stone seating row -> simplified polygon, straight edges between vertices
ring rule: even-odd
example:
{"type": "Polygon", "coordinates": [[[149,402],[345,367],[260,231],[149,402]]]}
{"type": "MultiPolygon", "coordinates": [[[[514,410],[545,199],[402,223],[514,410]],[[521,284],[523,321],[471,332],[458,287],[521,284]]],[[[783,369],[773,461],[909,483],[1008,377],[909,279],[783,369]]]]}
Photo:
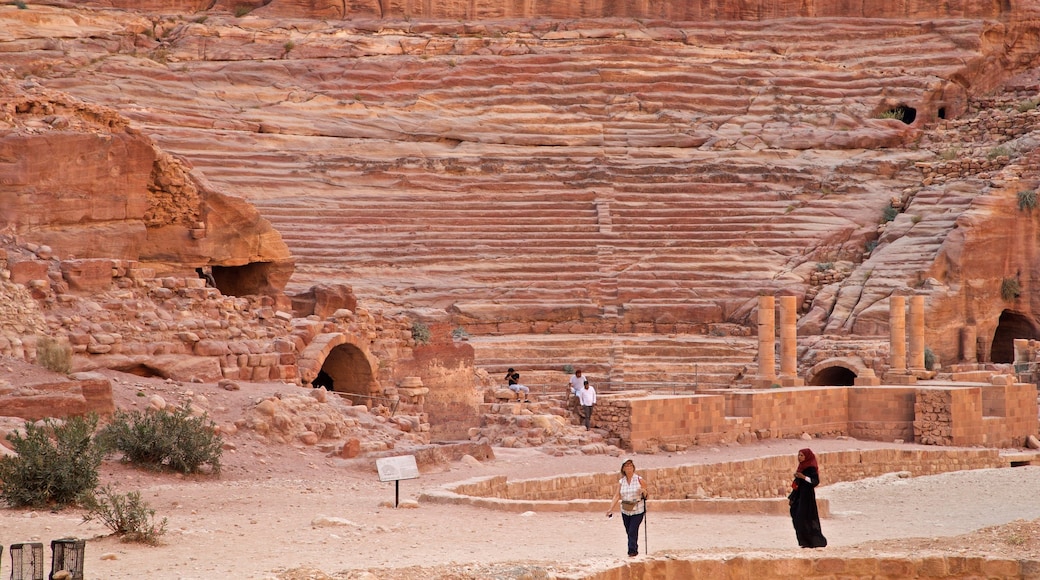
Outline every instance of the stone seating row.
{"type": "Polygon", "coordinates": [[[541,336],[517,334],[509,336],[487,337],[470,337],[470,343],[474,348],[476,366],[486,370],[493,379],[504,373],[508,367],[521,371],[522,381],[530,386],[546,384],[551,391],[558,385],[562,390],[569,376],[564,365],[582,370],[598,388],[637,388],[662,389],[724,388],[733,386],[735,378],[753,368],[757,350],[757,339],[744,337],[699,337],[691,339],[674,339],[634,335],[586,336],[549,335],[541,336]]]}

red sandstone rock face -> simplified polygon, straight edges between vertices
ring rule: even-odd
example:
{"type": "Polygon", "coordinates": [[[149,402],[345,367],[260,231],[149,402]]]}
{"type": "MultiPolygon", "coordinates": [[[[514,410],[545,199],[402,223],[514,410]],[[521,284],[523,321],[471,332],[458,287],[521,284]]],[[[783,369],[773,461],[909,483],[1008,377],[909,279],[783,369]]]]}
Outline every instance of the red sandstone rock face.
{"type": "Polygon", "coordinates": [[[1011,10],[998,2],[979,0],[940,4],[926,1],[914,0],[844,2],[840,0],[811,0],[796,2],[781,0],[734,0],[724,1],[690,0],[683,2],[653,3],[592,1],[588,2],[545,1],[540,3],[474,2],[467,3],[373,0],[350,2],[327,0],[220,1],[210,5],[191,0],[147,0],[140,2],[121,0],[102,0],[91,4],[157,12],[195,12],[207,9],[222,9],[232,12],[247,7],[270,17],[313,18],[387,18],[460,19],[481,20],[511,18],[600,18],[608,17],[655,18],[676,21],[742,20],[746,21],[801,17],[905,18],[939,18],[950,17],[997,18],[1011,10]]]}
{"type": "MultiPolygon", "coordinates": [[[[139,261],[161,270],[179,270],[218,266],[232,267],[256,263],[268,264],[262,279],[252,284],[257,293],[278,294],[294,270],[289,251],[278,234],[249,203],[213,191],[191,176],[183,163],[160,151],[142,134],[126,127],[126,120],[104,108],[77,103],[60,95],[22,92],[9,82],[0,92],[5,95],[4,114],[7,130],[0,131],[0,156],[4,161],[3,179],[0,183],[0,221],[8,231],[45,245],[62,257],[83,259],[102,258],[139,261]]],[[[72,281],[90,286],[84,279],[98,277],[69,271],[72,281]]],[[[22,269],[14,265],[15,279],[22,269]]]]}

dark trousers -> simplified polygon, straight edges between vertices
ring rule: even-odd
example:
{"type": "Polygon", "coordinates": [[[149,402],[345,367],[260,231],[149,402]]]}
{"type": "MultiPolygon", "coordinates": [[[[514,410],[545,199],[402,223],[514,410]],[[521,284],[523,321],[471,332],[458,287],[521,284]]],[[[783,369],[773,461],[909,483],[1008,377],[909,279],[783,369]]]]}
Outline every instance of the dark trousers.
{"type": "Polygon", "coordinates": [[[639,530],[644,518],[645,512],[634,515],[627,515],[622,512],[622,519],[627,535],[627,551],[628,555],[634,555],[638,554],[638,540],[639,530]]]}
{"type": "Polygon", "coordinates": [[[582,405],[581,407],[583,423],[587,430],[591,428],[591,418],[593,410],[593,406],[582,405]]]}

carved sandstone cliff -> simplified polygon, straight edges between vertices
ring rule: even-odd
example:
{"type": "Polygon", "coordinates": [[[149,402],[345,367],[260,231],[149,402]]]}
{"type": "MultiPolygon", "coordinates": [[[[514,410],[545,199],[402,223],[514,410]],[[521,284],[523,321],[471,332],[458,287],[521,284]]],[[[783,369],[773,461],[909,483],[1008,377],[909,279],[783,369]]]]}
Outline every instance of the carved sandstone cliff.
{"type": "Polygon", "coordinates": [[[184,163],[159,150],[146,136],[129,127],[126,120],[107,108],[82,103],[51,91],[23,90],[13,82],[0,80],[0,156],[3,178],[0,184],[0,227],[5,232],[47,246],[61,257],[82,259],[105,258],[137,262],[158,272],[191,272],[198,268],[225,268],[253,266],[254,273],[238,292],[278,296],[293,272],[293,261],[278,232],[247,202],[212,191],[202,180],[191,175],[184,163]]]}

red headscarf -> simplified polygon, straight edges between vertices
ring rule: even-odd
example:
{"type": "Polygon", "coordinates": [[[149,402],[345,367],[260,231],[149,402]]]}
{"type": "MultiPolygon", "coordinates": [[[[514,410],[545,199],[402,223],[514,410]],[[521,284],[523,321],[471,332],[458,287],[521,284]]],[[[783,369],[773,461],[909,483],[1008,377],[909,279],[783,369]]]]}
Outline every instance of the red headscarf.
{"type": "MultiPolygon", "coordinates": [[[[804,473],[804,470],[809,467],[813,467],[818,470],[819,468],[817,460],[813,452],[809,448],[805,448],[798,451],[803,455],[803,459],[799,463],[796,471],[800,473],[804,473]]],[[[797,488],[799,483],[799,479],[794,479],[792,485],[793,488],[797,488]]]]}

